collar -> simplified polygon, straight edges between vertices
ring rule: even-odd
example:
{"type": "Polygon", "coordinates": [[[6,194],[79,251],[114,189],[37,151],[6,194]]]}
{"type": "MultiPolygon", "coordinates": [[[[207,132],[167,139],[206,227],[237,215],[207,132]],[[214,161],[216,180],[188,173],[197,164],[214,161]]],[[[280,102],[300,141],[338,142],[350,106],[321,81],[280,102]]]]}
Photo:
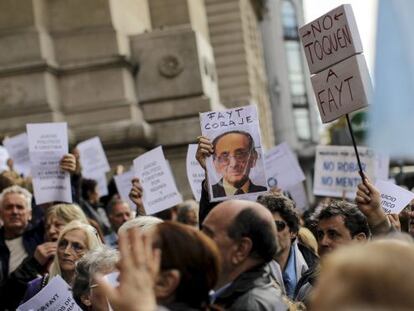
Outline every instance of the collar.
{"type": "MultiPolygon", "coordinates": [[[[226,196],[232,195],[236,194],[235,193],[239,188],[237,188],[230,184],[223,178],[223,187],[226,194],[226,196]]],[[[242,189],[245,194],[249,192],[250,182],[249,178],[243,185],[240,189],[242,189]]]]}

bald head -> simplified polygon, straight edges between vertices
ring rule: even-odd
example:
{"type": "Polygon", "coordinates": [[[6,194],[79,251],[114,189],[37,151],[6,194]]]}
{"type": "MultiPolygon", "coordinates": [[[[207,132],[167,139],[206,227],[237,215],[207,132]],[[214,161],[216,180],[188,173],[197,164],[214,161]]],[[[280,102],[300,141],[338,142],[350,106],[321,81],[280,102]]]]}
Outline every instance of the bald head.
{"type": "Polygon", "coordinates": [[[236,241],[246,237],[252,241],[252,249],[250,255],[260,261],[268,262],[272,259],[277,250],[276,229],[271,213],[263,206],[256,202],[241,200],[230,200],[218,204],[209,214],[204,221],[203,228],[209,229],[213,227],[226,233],[228,237],[236,241]]]}

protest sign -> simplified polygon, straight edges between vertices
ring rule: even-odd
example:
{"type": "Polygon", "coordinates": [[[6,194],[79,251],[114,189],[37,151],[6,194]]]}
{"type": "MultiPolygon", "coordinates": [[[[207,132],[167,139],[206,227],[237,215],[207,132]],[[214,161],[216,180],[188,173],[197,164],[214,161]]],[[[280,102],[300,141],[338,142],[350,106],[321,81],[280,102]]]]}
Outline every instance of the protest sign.
{"type": "Polygon", "coordinates": [[[269,150],[265,154],[265,165],[266,169],[267,183],[268,187],[276,187],[285,190],[290,186],[293,186],[305,180],[305,176],[295,155],[287,143],[282,143],[277,146],[269,150]]]}
{"type": "Polygon", "coordinates": [[[303,47],[311,74],[319,72],[334,64],[335,64],[351,56],[362,52],[363,50],[361,41],[352,8],[349,4],[344,4],[332,10],[315,20],[299,28],[299,34],[303,47]]]}
{"type": "Polygon", "coordinates": [[[208,138],[212,142],[215,152],[212,156],[206,159],[206,165],[208,177],[208,185],[210,201],[220,201],[233,198],[244,199],[249,199],[251,192],[256,194],[267,191],[267,185],[265,172],[258,117],[256,107],[252,105],[248,106],[230,109],[222,111],[213,111],[200,114],[200,119],[202,135],[208,138]]]}
{"type": "Polygon", "coordinates": [[[312,76],[311,79],[312,84],[322,121],[324,123],[332,121],[346,114],[368,106],[369,98],[371,97],[372,89],[371,82],[367,66],[363,55],[355,55],[323,71],[312,76]]]}
{"type": "Polygon", "coordinates": [[[94,137],[78,144],[77,147],[79,151],[80,156],[80,160],[82,167],[82,175],[90,179],[98,174],[110,171],[110,167],[108,162],[101,142],[99,137],[94,137]]]}
{"type": "Polygon", "coordinates": [[[65,172],[60,169],[60,162],[63,156],[68,153],[68,146],[67,123],[40,123],[38,124],[26,124],[29,146],[29,153],[33,183],[33,187],[36,204],[40,204],[57,201],[68,202],[72,202],[72,197],[70,179],[69,173],[65,172]]]}
{"type": "Polygon", "coordinates": [[[161,146],[160,146],[138,157],[134,161],[134,170],[135,174],[140,180],[143,190],[143,203],[145,211],[149,215],[156,213],[169,208],[182,202],[182,198],[177,189],[171,170],[169,169],[161,146]]]}
{"type": "Polygon", "coordinates": [[[0,173],[5,170],[9,170],[9,168],[7,164],[7,160],[9,159],[9,154],[6,148],[2,146],[0,146],[0,173]]]}
{"type": "Polygon", "coordinates": [[[129,197],[129,193],[132,187],[132,180],[134,177],[134,171],[130,170],[119,175],[115,175],[114,178],[117,190],[122,200],[127,202],[131,208],[131,209],[135,211],[136,207],[129,197]]]}
{"type": "Polygon", "coordinates": [[[201,197],[202,186],[202,182],[205,178],[205,172],[198,162],[195,157],[198,145],[196,144],[189,144],[188,149],[186,161],[187,175],[188,180],[194,197],[197,202],[199,202],[201,197]]]}
{"type": "MultiPolygon", "coordinates": [[[[355,198],[357,186],[362,180],[358,173],[359,167],[355,157],[355,152],[352,146],[318,146],[316,150],[314,185],[314,195],[337,197],[345,197],[351,199],[355,198]]],[[[380,176],[388,176],[388,158],[377,155],[371,150],[365,147],[358,147],[361,161],[361,165],[365,175],[374,181],[380,176]]]]}
{"type": "Polygon", "coordinates": [[[308,199],[303,182],[298,183],[298,184],[287,187],[284,193],[289,197],[295,202],[296,209],[301,212],[303,212],[309,207],[309,203],[308,199]]]}
{"type": "Polygon", "coordinates": [[[15,171],[26,176],[30,176],[30,163],[27,133],[21,133],[21,134],[11,137],[4,138],[3,145],[7,150],[11,159],[13,160],[13,167],[15,171]]]}
{"type": "Polygon", "coordinates": [[[18,307],[16,311],[35,311],[33,310],[42,311],[83,311],[76,303],[72,295],[71,287],[61,278],[61,276],[57,275],[43,288],[33,297],[23,304],[18,307]]]}
{"type": "Polygon", "coordinates": [[[391,182],[381,180],[377,180],[375,184],[376,187],[379,191],[381,195],[381,205],[384,210],[386,214],[399,214],[410,202],[410,201],[414,199],[414,193],[396,185],[391,182]]]}

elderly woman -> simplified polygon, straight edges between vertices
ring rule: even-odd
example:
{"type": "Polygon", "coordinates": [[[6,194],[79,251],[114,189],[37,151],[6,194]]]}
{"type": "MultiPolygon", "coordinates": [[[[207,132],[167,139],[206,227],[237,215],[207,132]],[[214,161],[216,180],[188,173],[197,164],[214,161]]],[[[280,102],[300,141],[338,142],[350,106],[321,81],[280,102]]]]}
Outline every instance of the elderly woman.
{"type": "Polygon", "coordinates": [[[57,251],[50,269],[50,274],[38,278],[30,282],[29,283],[23,302],[26,301],[38,293],[54,276],[59,275],[71,286],[75,275],[75,269],[77,261],[81,259],[87,252],[103,245],[98,235],[96,229],[89,225],[78,221],[73,221],[65,226],[61,232],[57,244],[57,251]]]}
{"type": "Polygon", "coordinates": [[[79,306],[84,310],[104,311],[108,311],[108,303],[106,297],[94,280],[95,273],[99,273],[103,275],[113,272],[115,270],[115,266],[119,259],[119,253],[115,250],[105,246],[89,252],[80,259],[76,266],[76,272],[73,284],[73,296],[79,306]]]}

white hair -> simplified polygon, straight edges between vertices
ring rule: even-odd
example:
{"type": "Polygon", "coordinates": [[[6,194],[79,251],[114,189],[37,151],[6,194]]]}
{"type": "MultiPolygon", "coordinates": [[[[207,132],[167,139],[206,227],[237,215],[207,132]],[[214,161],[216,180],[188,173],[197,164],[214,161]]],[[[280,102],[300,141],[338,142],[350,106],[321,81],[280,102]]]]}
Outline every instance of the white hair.
{"type": "Polygon", "coordinates": [[[140,231],[144,232],[158,224],[163,222],[163,220],[159,218],[152,216],[139,216],[139,217],[129,220],[126,222],[119,228],[118,233],[125,232],[129,229],[137,227],[141,230],[140,231]]]}
{"type": "Polygon", "coordinates": [[[4,189],[0,194],[0,208],[2,208],[3,204],[3,200],[6,195],[11,194],[18,194],[23,196],[25,200],[26,206],[30,211],[32,208],[32,194],[27,190],[17,185],[13,185],[4,189]]]}

